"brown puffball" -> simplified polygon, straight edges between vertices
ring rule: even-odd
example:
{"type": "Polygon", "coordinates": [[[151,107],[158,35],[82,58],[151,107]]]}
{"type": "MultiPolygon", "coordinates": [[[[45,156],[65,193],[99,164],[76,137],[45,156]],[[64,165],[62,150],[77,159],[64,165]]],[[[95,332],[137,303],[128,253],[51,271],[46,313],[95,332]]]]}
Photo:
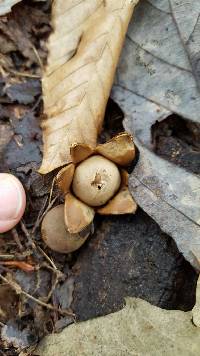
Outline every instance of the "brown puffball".
{"type": "Polygon", "coordinates": [[[119,188],[121,182],[121,178],[119,170],[115,163],[112,162],[106,158],[99,155],[95,155],[90,157],[79,164],[75,170],[74,176],[72,184],[73,190],[76,196],[81,200],[87,204],[91,206],[100,206],[104,204],[111,198],[112,198],[119,188]]]}
{"type": "Polygon", "coordinates": [[[76,234],[70,234],[67,230],[64,221],[64,203],[55,207],[48,212],[44,218],[42,222],[41,230],[42,234],[42,238],[47,245],[49,247],[53,250],[57,252],[64,253],[69,253],[74,251],[81,247],[89,235],[89,229],[76,234]]]}

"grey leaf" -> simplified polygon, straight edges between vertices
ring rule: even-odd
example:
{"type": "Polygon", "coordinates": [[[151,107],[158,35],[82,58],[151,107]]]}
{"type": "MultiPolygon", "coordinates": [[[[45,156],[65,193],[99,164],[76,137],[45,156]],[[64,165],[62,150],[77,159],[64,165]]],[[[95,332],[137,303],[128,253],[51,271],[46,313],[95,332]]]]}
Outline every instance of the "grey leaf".
{"type": "Polygon", "coordinates": [[[197,82],[200,88],[200,35],[199,37],[200,31],[200,4],[199,0],[169,0],[171,9],[173,16],[175,22],[179,32],[180,37],[183,43],[188,54],[189,59],[197,82]]]}
{"type": "MultiPolygon", "coordinates": [[[[200,97],[191,63],[191,58],[188,54],[187,45],[188,37],[180,34],[180,28],[176,25],[181,23],[180,16],[181,9],[185,13],[184,1],[176,1],[180,6],[175,5],[175,1],[171,1],[169,8],[168,1],[160,0],[144,0],[139,3],[129,28],[124,48],[118,68],[115,84],[112,93],[112,97],[120,106],[125,114],[124,127],[134,134],[136,143],[140,153],[140,159],[130,178],[130,187],[137,202],[153,219],[159,223],[160,227],[174,238],[180,250],[192,265],[200,270],[200,247],[199,243],[200,229],[200,178],[160,158],[152,152],[151,126],[157,121],[161,121],[171,114],[175,113],[194,122],[200,122],[200,97]],[[174,5],[173,13],[169,12],[174,5]],[[186,39],[185,45],[182,38],[186,39]]],[[[186,1],[191,7],[194,2],[194,11],[187,11],[187,21],[182,25],[184,29],[183,33],[191,34],[193,15],[200,11],[197,1],[192,2],[186,1]]]]}
{"type": "Polygon", "coordinates": [[[7,13],[11,12],[11,8],[16,4],[22,0],[0,0],[0,16],[6,15],[7,13]]]}

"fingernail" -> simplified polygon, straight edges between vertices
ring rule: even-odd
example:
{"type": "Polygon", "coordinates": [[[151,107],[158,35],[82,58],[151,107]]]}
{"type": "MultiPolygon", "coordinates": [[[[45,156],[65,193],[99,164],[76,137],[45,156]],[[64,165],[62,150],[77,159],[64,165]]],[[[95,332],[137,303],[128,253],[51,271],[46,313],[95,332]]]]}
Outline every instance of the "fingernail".
{"type": "Polygon", "coordinates": [[[11,174],[1,173],[0,176],[0,232],[4,232],[7,231],[16,225],[19,221],[24,213],[26,200],[24,188],[19,180],[11,174]]]}

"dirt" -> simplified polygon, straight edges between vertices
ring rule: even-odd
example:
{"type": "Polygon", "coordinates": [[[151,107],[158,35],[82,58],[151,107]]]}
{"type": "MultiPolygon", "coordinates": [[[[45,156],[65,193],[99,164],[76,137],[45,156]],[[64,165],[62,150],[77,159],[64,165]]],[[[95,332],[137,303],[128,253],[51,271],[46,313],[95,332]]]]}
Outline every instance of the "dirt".
{"type": "Polygon", "coordinates": [[[195,174],[200,174],[200,125],[180,117],[176,115],[172,115],[166,119],[161,122],[155,124],[152,128],[152,134],[154,145],[154,149],[156,153],[162,157],[183,168],[195,174]]]}
{"type": "MultiPolygon", "coordinates": [[[[95,232],[81,249],[73,254],[63,255],[53,252],[44,245],[40,235],[41,214],[51,205],[53,206],[62,202],[63,198],[52,184],[54,173],[43,177],[36,173],[42,158],[42,138],[40,124],[43,109],[42,105],[41,78],[42,68],[45,64],[47,56],[45,43],[51,29],[49,22],[50,18],[50,1],[40,3],[28,1],[14,7],[12,13],[0,20],[1,66],[0,95],[0,172],[12,172],[23,182],[27,196],[27,207],[22,223],[10,232],[2,235],[0,241],[0,270],[2,278],[0,286],[0,316],[1,328],[0,355],[18,355],[23,348],[30,355],[37,342],[46,334],[59,331],[76,320],[83,320],[115,311],[123,307],[125,295],[140,297],[166,309],[190,310],[194,304],[197,275],[193,268],[185,261],[171,238],[162,232],[157,224],[139,208],[135,216],[95,218],[95,232]],[[24,293],[19,292],[19,286],[24,293]],[[40,302],[47,305],[43,307],[40,302]],[[32,267],[33,271],[28,271],[32,267]]],[[[185,132],[181,120],[177,119],[176,130],[171,128],[171,119],[167,119],[152,131],[156,144],[156,152],[172,160],[172,151],[181,141],[181,158],[177,154],[174,163],[183,165],[199,175],[199,160],[189,160],[187,157],[189,150],[199,152],[198,135],[195,128],[185,132]],[[168,152],[166,148],[165,140],[168,140],[168,152]]],[[[119,107],[110,99],[106,112],[105,123],[99,142],[103,142],[123,130],[122,122],[123,114],[119,107]]],[[[139,152],[132,168],[139,158],[139,152]]]]}

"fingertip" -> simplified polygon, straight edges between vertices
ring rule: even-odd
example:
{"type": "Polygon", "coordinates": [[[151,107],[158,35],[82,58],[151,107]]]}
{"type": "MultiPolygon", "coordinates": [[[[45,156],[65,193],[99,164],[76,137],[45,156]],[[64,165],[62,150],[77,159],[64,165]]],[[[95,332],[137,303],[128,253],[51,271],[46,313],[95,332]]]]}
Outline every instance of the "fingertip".
{"type": "Polygon", "coordinates": [[[24,212],[26,204],[26,197],[24,189],[20,181],[14,176],[10,174],[6,173],[0,173],[0,233],[6,232],[15,226],[20,220],[24,212]]]}

